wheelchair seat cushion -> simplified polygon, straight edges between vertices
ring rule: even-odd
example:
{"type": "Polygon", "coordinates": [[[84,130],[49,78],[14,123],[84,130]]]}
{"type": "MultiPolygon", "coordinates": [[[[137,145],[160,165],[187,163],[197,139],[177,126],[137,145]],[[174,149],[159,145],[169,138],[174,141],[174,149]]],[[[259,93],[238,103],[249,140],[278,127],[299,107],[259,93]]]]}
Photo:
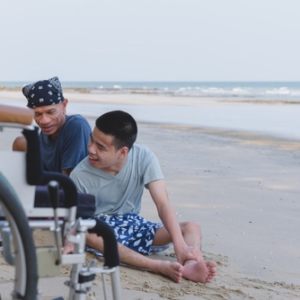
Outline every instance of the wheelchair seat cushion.
{"type": "MultiPolygon", "coordinates": [[[[95,202],[95,197],[92,195],[88,194],[78,193],[78,201],[77,214],[76,218],[80,217],[84,219],[86,219],[94,216],[95,211],[96,207],[95,202]]],[[[51,207],[51,203],[48,194],[47,186],[36,186],[35,196],[34,207],[40,208],[43,207],[51,207]]],[[[59,207],[64,207],[65,198],[65,194],[63,190],[61,189],[60,188],[59,194],[60,198],[59,207]]]]}

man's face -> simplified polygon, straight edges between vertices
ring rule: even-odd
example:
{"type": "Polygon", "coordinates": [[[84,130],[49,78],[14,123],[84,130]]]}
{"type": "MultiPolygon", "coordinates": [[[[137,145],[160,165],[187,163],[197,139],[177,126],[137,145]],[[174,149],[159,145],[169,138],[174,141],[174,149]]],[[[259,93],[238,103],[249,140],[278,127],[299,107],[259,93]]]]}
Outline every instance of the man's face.
{"type": "Polygon", "coordinates": [[[102,170],[108,173],[115,175],[119,170],[122,165],[124,156],[125,153],[125,157],[127,153],[126,151],[126,147],[117,150],[113,144],[113,139],[115,138],[111,135],[107,135],[101,132],[96,126],[91,134],[91,138],[88,145],[89,157],[89,163],[94,167],[102,170]]]}
{"type": "Polygon", "coordinates": [[[33,108],[34,112],[34,119],[38,126],[40,127],[42,132],[47,135],[53,137],[51,138],[55,140],[58,136],[60,129],[65,122],[66,119],[65,116],[67,102],[67,98],[64,101],[58,104],[33,108]]]}

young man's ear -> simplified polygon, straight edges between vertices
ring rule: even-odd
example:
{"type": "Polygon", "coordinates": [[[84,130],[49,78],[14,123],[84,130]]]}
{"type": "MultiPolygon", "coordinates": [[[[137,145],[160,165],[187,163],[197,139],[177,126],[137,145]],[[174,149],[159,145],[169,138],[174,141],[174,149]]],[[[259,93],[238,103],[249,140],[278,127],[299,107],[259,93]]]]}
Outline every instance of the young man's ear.
{"type": "Polygon", "coordinates": [[[120,149],[119,156],[120,159],[126,157],[129,151],[130,150],[126,147],[123,147],[120,149]]]}

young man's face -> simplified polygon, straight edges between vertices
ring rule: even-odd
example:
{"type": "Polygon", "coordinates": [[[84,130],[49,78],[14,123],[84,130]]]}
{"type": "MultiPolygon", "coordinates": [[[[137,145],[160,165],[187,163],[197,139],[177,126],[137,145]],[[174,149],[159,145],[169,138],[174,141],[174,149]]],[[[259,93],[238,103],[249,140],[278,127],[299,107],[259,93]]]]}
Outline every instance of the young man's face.
{"type": "Polygon", "coordinates": [[[60,129],[65,122],[66,118],[65,119],[66,106],[68,101],[66,98],[64,101],[58,104],[44,106],[33,108],[34,112],[34,119],[37,124],[41,129],[42,132],[47,135],[51,136],[54,141],[58,136],[60,129]]]}
{"type": "Polygon", "coordinates": [[[118,150],[114,147],[113,142],[114,137],[111,135],[107,135],[101,132],[96,126],[91,134],[91,138],[88,145],[89,157],[89,163],[94,167],[102,170],[106,172],[114,175],[119,172],[123,165],[124,159],[128,152],[128,148],[124,147],[118,150]]]}

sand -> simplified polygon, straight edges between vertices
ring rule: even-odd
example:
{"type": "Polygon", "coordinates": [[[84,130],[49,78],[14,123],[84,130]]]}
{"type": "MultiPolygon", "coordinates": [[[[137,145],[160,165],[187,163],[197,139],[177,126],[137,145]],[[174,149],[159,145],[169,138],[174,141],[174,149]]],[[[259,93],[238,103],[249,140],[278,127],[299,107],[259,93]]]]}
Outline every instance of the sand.
{"type": "MultiPolygon", "coordinates": [[[[123,299],[141,300],[162,299],[300,299],[300,241],[299,237],[300,223],[299,213],[300,209],[299,197],[300,193],[300,141],[254,133],[216,129],[162,124],[146,124],[139,121],[139,131],[138,142],[145,144],[156,153],[160,161],[168,188],[170,200],[180,221],[195,220],[201,224],[203,233],[203,251],[206,258],[215,260],[218,264],[218,274],[211,284],[199,284],[184,280],[178,285],[167,278],[144,271],[121,266],[121,278],[123,299]]],[[[40,299],[51,299],[60,295],[67,298],[67,290],[63,283],[68,275],[69,267],[64,267],[60,275],[54,278],[40,280],[39,288],[41,292],[40,299]]],[[[158,220],[155,207],[146,191],[143,200],[142,215],[151,220],[158,220]]],[[[16,133],[15,129],[5,129],[1,134],[1,149],[9,149],[12,141],[16,133]]],[[[7,268],[1,259],[0,276],[0,289],[2,294],[8,290],[7,268]]],[[[98,276],[88,299],[102,299],[100,279],[98,276]]],[[[170,250],[152,258],[174,260],[174,250],[170,250]]],[[[128,95],[113,95],[115,103],[125,104],[128,95]]],[[[78,94],[69,94],[69,101],[77,100],[78,94]]],[[[168,101],[168,99],[156,97],[151,101],[168,101]]],[[[80,93],[81,100],[90,96],[80,93]]],[[[94,118],[89,117],[90,124],[94,124],[94,118]]],[[[41,242],[39,233],[36,242],[41,242]]],[[[103,102],[99,100],[100,108],[103,102]]]]}

